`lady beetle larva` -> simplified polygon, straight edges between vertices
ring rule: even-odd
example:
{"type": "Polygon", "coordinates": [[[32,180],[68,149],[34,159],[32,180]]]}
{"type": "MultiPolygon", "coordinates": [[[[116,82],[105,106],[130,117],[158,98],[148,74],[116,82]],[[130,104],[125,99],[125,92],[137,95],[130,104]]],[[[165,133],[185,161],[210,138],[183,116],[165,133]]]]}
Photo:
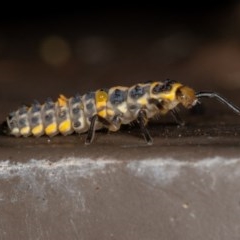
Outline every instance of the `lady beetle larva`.
{"type": "Polygon", "coordinates": [[[199,92],[195,93],[193,89],[178,82],[173,80],[166,80],[162,82],[155,81],[137,84],[130,87],[116,86],[109,89],[100,89],[96,91],[89,92],[81,96],[77,95],[68,99],[61,94],[56,102],[48,98],[43,105],[36,101],[29,107],[23,106],[16,111],[10,113],[6,120],[2,125],[2,132],[9,135],[27,137],[31,135],[38,137],[45,134],[51,137],[59,133],[63,135],[68,135],[74,132],[79,133],[88,133],[84,144],[90,144],[93,140],[96,129],[106,128],[112,131],[117,131],[122,124],[128,124],[136,120],[144,137],[147,144],[152,144],[152,139],[146,127],[148,120],[158,114],[163,115],[170,112],[178,124],[184,124],[176,111],[176,106],[181,104],[186,108],[191,108],[198,102],[200,98],[215,98],[232,109],[235,113],[240,114],[240,109],[226,99],[214,92],[199,92]]]}

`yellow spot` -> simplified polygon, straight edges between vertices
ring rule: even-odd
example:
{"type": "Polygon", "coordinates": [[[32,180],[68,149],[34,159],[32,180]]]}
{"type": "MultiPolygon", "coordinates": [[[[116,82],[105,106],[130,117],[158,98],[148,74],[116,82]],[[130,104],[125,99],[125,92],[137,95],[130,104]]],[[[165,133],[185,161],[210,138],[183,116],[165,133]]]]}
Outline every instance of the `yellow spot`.
{"type": "Polygon", "coordinates": [[[172,86],[171,90],[168,92],[163,92],[159,94],[160,98],[171,101],[174,101],[176,98],[176,90],[183,85],[179,83],[174,83],[172,86]]]}
{"type": "Polygon", "coordinates": [[[66,133],[71,130],[71,121],[69,120],[65,120],[67,121],[62,121],[64,122],[60,123],[58,128],[61,133],[66,133]]]}
{"type": "Polygon", "coordinates": [[[53,123],[49,125],[45,128],[45,131],[46,135],[50,135],[48,136],[55,134],[57,131],[57,124],[55,123],[53,123]]]}
{"type": "Polygon", "coordinates": [[[107,115],[110,116],[114,116],[115,114],[115,112],[111,109],[108,108],[107,111],[107,115]]]}
{"type": "Polygon", "coordinates": [[[108,96],[107,92],[106,92],[103,90],[98,90],[96,93],[96,100],[97,104],[99,102],[105,102],[105,104],[108,98],[108,96]]]}
{"type": "Polygon", "coordinates": [[[58,99],[58,103],[60,107],[63,107],[67,105],[67,101],[68,99],[63,95],[61,93],[58,99]]]}
{"type": "MultiPolygon", "coordinates": [[[[121,111],[122,113],[126,113],[128,109],[127,108],[127,104],[128,103],[124,102],[122,104],[117,106],[117,109],[121,111]]],[[[113,114],[114,116],[114,111],[113,114]]]]}
{"type": "Polygon", "coordinates": [[[13,128],[11,132],[12,134],[17,136],[18,134],[19,136],[19,129],[17,128],[13,128]]]}
{"type": "Polygon", "coordinates": [[[137,102],[142,105],[146,105],[148,102],[147,103],[147,98],[143,96],[142,98],[138,99],[138,101],[137,102]]]}
{"type": "Polygon", "coordinates": [[[107,113],[106,109],[102,109],[104,110],[98,111],[98,115],[101,117],[106,118],[107,114],[107,113]]]}
{"type": "Polygon", "coordinates": [[[37,126],[32,129],[32,134],[35,136],[37,136],[42,133],[43,129],[43,125],[41,124],[37,126]]]}
{"type": "Polygon", "coordinates": [[[104,119],[107,116],[106,105],[108,98],[108,93],[103,90],[98,90],[96,93],[95,97],[97,110],[99,116],[103,117],[104,119]]]}
{"type": "Polygon", "coordinates": [[[21,135],[25,136],[29,135],[30,131],[30,127],[28,126],[24,127],[20,130],[21,135]]]}

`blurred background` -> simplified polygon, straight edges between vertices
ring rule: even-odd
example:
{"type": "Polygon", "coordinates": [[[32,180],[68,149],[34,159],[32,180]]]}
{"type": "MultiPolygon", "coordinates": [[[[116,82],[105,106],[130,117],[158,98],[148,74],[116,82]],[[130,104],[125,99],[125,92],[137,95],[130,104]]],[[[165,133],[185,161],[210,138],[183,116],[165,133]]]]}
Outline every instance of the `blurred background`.
{"type": "Polygon", "coordinates": [[[118,85],[130,85],[148,80],[163,80],[167,78],[174,79],[191,86],[198,90],[214,90],[220,92],[233,101],[240,105],[240,100],[238,96],[240,89],[240,5],[239,1],[196,1],[190,4],[186,2],[176,3],[171,1],[157,6],[136,6],[107,8],[87,7],[78,7],[57,11],[22,11],[14,12],[8,11],[0,16],[0,96],[1,120],[9,111],[17,109],[22,103],[30,103],[35,99],[43,101],[48,97],[57,98],[58,94],[62,93],[69,97],[77,93],[83,94],[90,90],[118,85]]]}

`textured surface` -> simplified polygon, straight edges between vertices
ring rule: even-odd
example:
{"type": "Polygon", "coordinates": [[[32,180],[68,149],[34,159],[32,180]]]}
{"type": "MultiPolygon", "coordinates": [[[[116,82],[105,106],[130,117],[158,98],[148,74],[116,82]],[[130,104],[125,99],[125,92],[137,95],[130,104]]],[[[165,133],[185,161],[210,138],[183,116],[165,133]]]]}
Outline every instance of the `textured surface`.
{"type": "Polygon", "coordinates": [[[240,232],[239,224],[240,218],[239,194],[240,166],[240,158],[227,159],[219,157],[203,159],[195,162],[192,158],[187,161],[180,161],[176,159],[164,159],[160,158],[140,160],[131,159],[122,161],[95,159],[96,160],[71,157],[62,159],[54,163],[43,160],[30,160],[25,163],[19,163],[13,164],[7,161],[2,161],[0,171],[0,184],[1,188],[0,201],[1,218],[0,223],[0,235],[1,239],[128,239],[207,239],[238,239],[240,232]]]}
{"type": "Polygon", "coordinates": [[[84,146],[84,135],[80,136],[56,137],[51,139],[45,138],[20,138],[0,137],[1,152],[0,173],[0,239],[160,239],[238,239],[240,232],[239,224],[240,220],[240,156],[240,145],[239,128],[234,125],[224,125],[214,128],[205,121],[206,127],[189,126],[180,129],[172,125],[150,126],[151,131],[154,135],[154,146],[145,146],[143,139],[139,137],[137,129],[130,132],[122,131],[115,134],[98,133],[96,141],[91,146],[84,146]],[[153,133],[164,129],[167,135],[153,133]]]}

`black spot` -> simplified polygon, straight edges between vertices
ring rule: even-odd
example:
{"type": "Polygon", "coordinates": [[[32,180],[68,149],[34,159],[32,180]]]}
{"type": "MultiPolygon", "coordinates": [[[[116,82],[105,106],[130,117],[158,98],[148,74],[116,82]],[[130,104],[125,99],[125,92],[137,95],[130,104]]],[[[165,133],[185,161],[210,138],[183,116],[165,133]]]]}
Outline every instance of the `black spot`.
{"type": "Polygon", "coordinates": [[[72,99],[72,104],[79,103],[81,100],[81,96],[78,94],[76,94],[72,99]]]}
{"type": "Polygon", "coordinates": [[[118,89],[117,88],[114,92],[114,93],[111,94],[110,98],[110,102],[113,104],[119,104],[123,102],[124,100],[124,92],[118,89]]]}
{"type": "Polygon", "coordinates": [[[172,89],[172,85],[177,82],[174,80],[170,80],[168,79],[164,81],[162,85],[161,84],[157,84],[152,90],[153,95],[154,94],[159,94],[157,93],[169,91],[172,89]]]}
{"type": "Polygon", "coordinates": [[[74,107],[72,110],[72,114],[74,115],[78,115],[80,111],[80,108],[78,107],[74,107]]]}
{"type": "Polygon", "coordinates": [[[31,123],[34,124],[38,124],[39,122],[39,118],[36,116],[35,116],[31,118],[31,123]]]}
{"type": "Polygon", "coordinates": [[[160,93],[162,90],[162,86],[164,85],[157,84],[157,86],[156,84],[152,90],[152,93],[155,94],[160,93]]]}
{"type": "Polygon", "coordinates": [[[18,122],[19,127],[26,126],[26,119],[24,118],[20,118],[18,122]]]}
{"type": "Polygon", "coordinates": [[[48,114],[46,115],[45,116],[45,120],[46,122],[50,122],[53,118],[52,114],[48,114]]]}
{"type": "Polygon", "coordinates": [[[95,97],[95,92],[90,91],[92,92],[87,92],[85,96],[85,100],[87,100],[91,99],[95,97]]]}
{"type": "Polygon", "coordinates": [[[88,103],[86,106],[87,110],[92,110],[93,108],[93,103],[88,103]]]}
{"type": "Polygon", "coordinates": [[[55,105],[51,98],[48,98],[45,102],[45,110],[53,109],[55,105]]]}
{"type": "Polygon", "coordinates": [[[41,110],[41,106],[36,100],[32,105],[32,111],[31,109],[32,113],[39,112],[41,110]]]}
{"type": "Polygon", "coordinates": [[[66,111],[60,111],[58,115],[60,119],[61,118],[64,118],[66,115],[66,111]]]}
{"type": "Polygon", "coordinates": [[[110,90],[106,88],[102,88],[99,90],[107,93],[108,93],[108,90],[110,90]]]}
{"type": "Polygon", "coordinates": [[[138,85],[137,85],[131,90],[130,95],[131,97],[135,99],[139,98],[145,94],[145,89],[138,85]]]}
{"type": "Polygon", "coordinates": [[[79,121],[77,121],[73,123],[73,127],[75,128],[79,128],[81,126],[81,122],[79,121]]]}

